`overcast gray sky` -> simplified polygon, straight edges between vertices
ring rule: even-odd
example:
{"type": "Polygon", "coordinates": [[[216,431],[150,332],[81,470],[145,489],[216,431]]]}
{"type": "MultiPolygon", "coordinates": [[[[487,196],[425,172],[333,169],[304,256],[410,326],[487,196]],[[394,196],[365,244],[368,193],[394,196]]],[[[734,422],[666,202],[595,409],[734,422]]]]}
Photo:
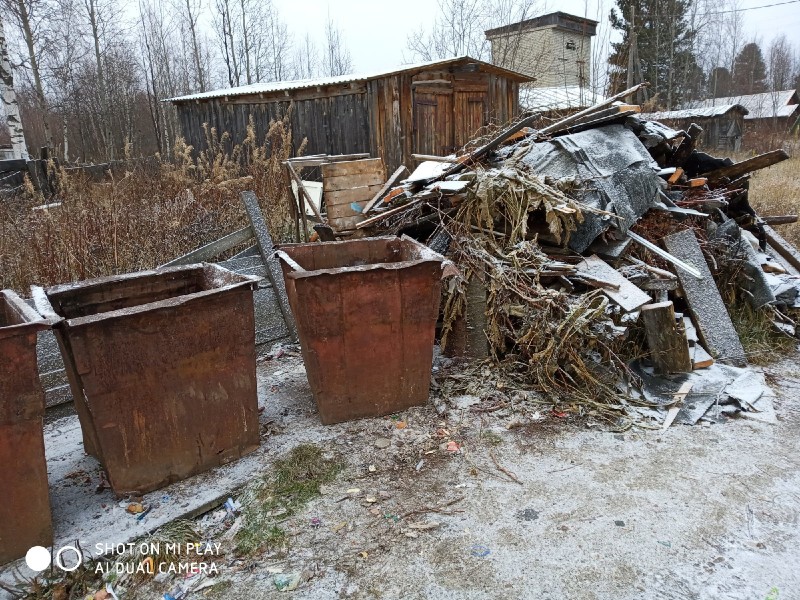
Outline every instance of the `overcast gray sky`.
{"type": "MultiPolygon", "coordinates": [[[[307,31],[321,41],[328,12],[337,22],[345,37],[357,71],[371,71],[395,66],[410,58],[406,49],[406,36],[418,30],[420,24],[431,23],[437,14],[437,0],[275,0],[285,21],[298,39],[307,31]]],[[[776,35],[784,32],[796,47],[800,46],[800,2],[792,4],[744,11],[745,23],[749,37],[759,36],[764,46],[776,35]]],[[[614,4],[613,0],[549,0],[540,4],[540,13],[559,10],[607,23],[609,11],[614,4]]],[[[757,7],[786,0],[740,0],[740,8],[757,7]]]]}

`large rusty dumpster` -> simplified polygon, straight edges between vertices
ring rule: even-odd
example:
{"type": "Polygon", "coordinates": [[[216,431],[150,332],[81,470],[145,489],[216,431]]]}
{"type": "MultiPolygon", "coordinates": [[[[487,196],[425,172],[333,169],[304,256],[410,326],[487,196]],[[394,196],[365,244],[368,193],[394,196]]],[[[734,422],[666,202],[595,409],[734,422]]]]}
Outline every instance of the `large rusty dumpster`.
{"type": "Polygon", "coordinates": [[[198,264],[102,278],[49,288],[37,302],[63,319],[55,327],[82,428],[85,450],[100,459],[115,493],[146,492],[236,459],[258,448],[259,438],[255,359],[253,291],[260,277],[238,275],[212,264],[198,264]]]}
{"type": "Polygon", "coordinates": [[[385,415],[428,402],[435,328],[439,310],[442,257],[416,241],[406,236],[370,238],[337,242],[286,245],[279,247],[290,306],[295,317],[308,379],[322,422],[328,424],[359,418],[385,415]]]}
{"type": "Polygon", "coordinates": [[[36,351],[37,332],[51,325],[30,308],[12,291],[0,291],[0,481],[3,492],[0,501],[0,564],[23,557],[31,546],[51,546],[53,537],[43,434],[43,418],[45,407],[44,393],[39,380],[36,351]]]}

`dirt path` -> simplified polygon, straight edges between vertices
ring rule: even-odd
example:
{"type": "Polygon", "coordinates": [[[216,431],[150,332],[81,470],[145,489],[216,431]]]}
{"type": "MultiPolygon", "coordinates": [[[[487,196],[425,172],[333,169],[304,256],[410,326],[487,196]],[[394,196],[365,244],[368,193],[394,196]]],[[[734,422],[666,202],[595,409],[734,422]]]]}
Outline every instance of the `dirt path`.
{"type": "MultiPolygon", "coordinates": [[[[289,534],[288,549],[237,564],[222,575],[231,582],[212,589],[212,596],[229,599],[282,597],[290,593],[276,591],[271,570],[303,573],[296,596],[306,598],[579,598],[583,599],[684,598],[800,598],[800,537],[797,526],[800,509],[800,459],[797,450],[800,433],[800,379],[792,362],[770,369],[785,376],[777,386],[779,425],[737,420],[708,427],[673,426],[667,433],[638,430],[617,434],[590,430],[549,417],[539,425],[507,430],[504,416],[483,417],[469,410],[451,411],[443,419],[430,406],[399,415],[408,426],[400,430],[391,419],[364,420],[345,426],[346,434],[318,443],[328,450],[346,457],[347,467],[325,494],[285,524],[289,534]],[[461,444],[461,452],[449,453],[438,446],[451,439],[461,444]],[[439,507],[453,501],[440,512],[422,512],[396,519],[427,507],[439,507]],[[393,440],[385,450],[374,447],[379,436],[393,440]],[[518,484],[497,468],[498,464],[520,479],[518,484]]],[[[267,404],[267,416],[280,420],[292,410],[310,409],[307,387],[300,379],[280,380],[267,404]]],[[[266,393],[277,380],[264,375],[266,393]]]]}

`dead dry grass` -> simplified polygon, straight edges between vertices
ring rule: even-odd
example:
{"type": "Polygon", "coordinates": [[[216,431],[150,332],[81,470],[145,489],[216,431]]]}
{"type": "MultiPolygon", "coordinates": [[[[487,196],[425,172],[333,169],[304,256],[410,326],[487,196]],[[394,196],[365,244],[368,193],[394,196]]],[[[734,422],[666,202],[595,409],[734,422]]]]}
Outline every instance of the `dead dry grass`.
{"type": "MultiPolygon", "coordinates": [[[[774,166],[755,173],[751,181],[749,198],[751,204],[759,215],[764,216],[800,214],[800,156],[796,151],[793,157],[774,166]]],[[[785,238],[796,246],[800,246],[800,223],[777,226],[776,230],[785,238]]]]}
{"type": "Polygon", "coordinates": [[[12,288],[26,295],[30,285],[50,285],[153,268],[248,224],[246,213],[237,195],[247,188],[256,192],[275,241],[286,241],[291,234],[290,199],[287,176],[282,162],[291,155],[291,133],[287,119],[273,123],[263,144],[258,144],[251,126],[248,138],[231,153],[223,151],[228,142],[227,135],[219,136],[215,130],[206,131],[210,146],[193,160],[191,148],[179,142],[171,159],[137,165],[126,172],[108,176],[105,181],[98,182],[81,173],[57,172],[58,192],[54,198],[45,199],[28,185],[21,194],[0,201],[0,288],[12,288]],[[46,203],[60,203],[49,209],[33,209],[46,203]]]}

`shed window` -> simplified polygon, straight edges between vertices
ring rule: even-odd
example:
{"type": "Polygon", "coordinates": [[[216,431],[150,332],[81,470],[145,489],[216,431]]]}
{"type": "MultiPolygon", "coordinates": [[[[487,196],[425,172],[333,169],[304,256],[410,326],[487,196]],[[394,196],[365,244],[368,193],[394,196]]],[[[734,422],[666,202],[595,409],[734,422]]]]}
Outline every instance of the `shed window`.
{"type": "Polygon", "coordinates": [[[566,43],[566,49],[569,50],[576,50],[576,42],[573,40],[568,40],[566,43]]]}

